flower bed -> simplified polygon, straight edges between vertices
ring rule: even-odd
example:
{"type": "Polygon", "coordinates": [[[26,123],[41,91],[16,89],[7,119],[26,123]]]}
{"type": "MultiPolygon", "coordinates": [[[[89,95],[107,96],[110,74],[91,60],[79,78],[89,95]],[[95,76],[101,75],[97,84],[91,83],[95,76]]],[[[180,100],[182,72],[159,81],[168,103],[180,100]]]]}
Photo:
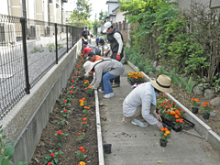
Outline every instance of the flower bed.
{"type": "MultiPolygon", "coordinates": [[[[85,88],[83,76],[83,72],[81,72],[81,68],[78,61],[77,66],[75,67],[70,79],[69,80],[66,87],[62,92],[62,93],[54,106],[53,110],[50,115],[48,123],[46,127],[42,132],[41,138],[33,156],[30,165],[47,164],[51,162],[52,163],[53,158],[53,154],[55,154],[57,159],[54,162],[54,164],[65,165],[69,164],[74,165],[82,164],[91,165],[98,164],[98,153],[97,140],[96,127],[95,106],[95,102],[94,97],[89,97],[85,90],[85,88]],[[82,109],[80,100],[84,99],[84,105],[82,109]],[[81,150],[83,158],[78,155],[81,150]],[[48,157],[48,161],[45,161],[47,155],[48,157]],[[57,155],[56,153],[61,153],[57,155]]],[[[91,77],[87,80],[91,81],[91,77]]],[[[80,65],[82,65],[81,61],[80,65]]]]}

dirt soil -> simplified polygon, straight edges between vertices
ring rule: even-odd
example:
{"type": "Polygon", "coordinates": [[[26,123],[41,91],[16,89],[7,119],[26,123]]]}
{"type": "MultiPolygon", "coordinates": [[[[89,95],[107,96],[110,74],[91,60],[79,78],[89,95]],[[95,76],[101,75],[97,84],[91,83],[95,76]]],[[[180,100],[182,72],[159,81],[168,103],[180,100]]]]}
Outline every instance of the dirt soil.
{"type": "MultiPolygon", "coordinates": [[[[40,165],[44,164],[44,159],[46,155],[50,155],[49,149],[55,152],[62,151],[64,154],[58,156],[58,165],[76,165],[80,162],[75,152],[77,151],[80,146],[84,147],[86,157],[84,161],[87,165],[98,165],[98,156],[97,137],[96,128],[95,105],[95,100],[94,96],[90,98],[87,93],[86,95],[83,76],[84,70],[81,68],[80,76],[77,79],[75,87],[77,88],[77,92],[74,95],[74,97],[71,102],[71,107],[66,109],[71,110],[70,116],[67,120],[66,124],[61,127],[61,132],[68,134],[65,141],[62,141],[62,147],[57,146],[57,140],[55,134],[59,129],[57,122],[60,118],[60,113],[63,109],[60,104],[62,100],[67,94],[71,87],[71,77],[75,76],[74,71],[79,63],[79,61],[77,61],[66,87],[62,92],[55,104],[53,110],[50,115],[48,124],[42,132],[41,137],[34,154],[29,165],[40,165]],[[88,124],[86,130],[86,138],[81,141],[83,142],[77,141],[78,133],[82,133],[82,129],[81,125],[83,117],[87,117],[87,122],[88,124]],[[85,98],[87,102],[87,106],[90,107],[89,114],[84,115],[80,107],[79,99],[83,99],[81,98],[85,98]]],[[[91,81],[91,77],[87,80],[91,81]]]]}
{"type": "MultiPolygon", "coordinates": [[[[192,109],[191,103],[191,99],[194,98],[199,99],[201,103],[205,102],[209,102],[211,100],[209,100],[204,97],[200,95],[197,95],[192,92],[192,94],[188,95],[184,89],[185,88],[180,88],[180,87],[176,85],[172,85],[172,87],[174,91],[171,95],[180,102],[187,108],[190,110],[192,109]]],[[[202,115],[199,110],[198,114],[194,114],[196,115],[203,121],[212,128],[212,130],[218,134],[220,137],[220,106],[216,107],[213,107],[213,111],[212,112],[216,113],[216,117],[210,117],[209,120],[207,120],[203,119],[202,115]]]]}

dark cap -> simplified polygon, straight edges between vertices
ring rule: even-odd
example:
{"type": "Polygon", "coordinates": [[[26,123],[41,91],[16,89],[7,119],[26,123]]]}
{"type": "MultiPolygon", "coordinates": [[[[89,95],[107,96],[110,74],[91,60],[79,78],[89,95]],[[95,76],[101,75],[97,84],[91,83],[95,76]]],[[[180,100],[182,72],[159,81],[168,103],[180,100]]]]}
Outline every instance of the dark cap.
{"type": "Polygon", "coordinates": [[[91,57],[96,54],[92,51],[88,53],[88,57],[91,57]]]}

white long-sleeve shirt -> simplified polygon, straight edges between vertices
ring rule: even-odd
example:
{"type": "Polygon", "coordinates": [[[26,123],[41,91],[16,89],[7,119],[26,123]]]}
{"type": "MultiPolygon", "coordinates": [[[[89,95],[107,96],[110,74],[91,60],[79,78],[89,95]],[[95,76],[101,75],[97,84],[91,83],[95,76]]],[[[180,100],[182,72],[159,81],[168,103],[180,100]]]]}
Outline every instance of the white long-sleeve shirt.
{"type": "MultiPolygon", "coordinates": [[[[115,32],[113,36],[116,40],[118,42],[119,46],[117,54],[119,54],[120,56],[123,46],[123,42],[121,36],[118,32],[115,32]]],[[[110,49],[112,55],[112,51],[110,47],[110,49]]]]}
{"type": "Polygon", "coordinates": [[[135,113],[137,109],[137,107],[142,106],[142,116],[148,123],[152,125],[156,125],[158,122],[158,120],[150,114],[151,110],[151,104],[155,105],[156,95],[156,94],[153,87],[151,86],[150,82],[145,83],[141,84],[132,91],[129,94],[125,99],[123,103],[123,115],[126,117],[132,117],[135,113]]]}

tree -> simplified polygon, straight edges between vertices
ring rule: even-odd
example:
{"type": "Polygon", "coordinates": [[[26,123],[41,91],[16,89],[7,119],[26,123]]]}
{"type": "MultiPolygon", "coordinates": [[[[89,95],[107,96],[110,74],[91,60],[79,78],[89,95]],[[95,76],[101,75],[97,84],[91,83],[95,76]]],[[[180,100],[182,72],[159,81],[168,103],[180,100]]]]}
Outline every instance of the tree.
{"type": "Polygon", "coordinates": [[[98,25],[99,27],[99,22],[96,17],[98,16],[95,14],[95,20],[96,21],[92,22],[92,26],[94,34],[97,35],[98,25]]]}
{"type": "Polygon", "coordinates": [[[77,0],[76,7],[73,11],[70,16],[70,20],[68,20],[69,24],[74,25],[72,26],[77,26],[84,27],[86,25],[90,25],[90,21],[88,20],[91,15],[92,8],[91,7],[91,3],[90,5],[89,0],[77,0]]]}
{"type": "Polygon", "coordinates": [[[103,20],[107,15],[107,11],[103,12],[101,9],[101,12],[99,14],[99,21],[103,20]]]}

